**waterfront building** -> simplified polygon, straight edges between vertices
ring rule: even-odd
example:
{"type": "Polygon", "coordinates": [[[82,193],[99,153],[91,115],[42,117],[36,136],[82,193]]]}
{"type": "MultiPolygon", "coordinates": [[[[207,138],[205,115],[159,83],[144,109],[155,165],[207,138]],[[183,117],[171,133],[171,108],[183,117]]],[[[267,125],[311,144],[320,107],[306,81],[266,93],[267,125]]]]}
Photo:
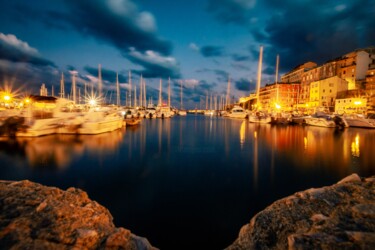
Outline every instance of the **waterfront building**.
{"type": "Polygon", "coordinates": [[[359,114],[365,114],[367,111],[367,99],[362,97],[352,97],[348,98],[344,98],[340,99],[339,98],[335,100],[335,112],[339,114],[354,114],[352,113],[359,114]]]}
{"type": "Polygon", "coordinates": [[[317,66],[317,64],[313,62],[306,62],[306,63],[299,65],[289,72],[285,74],[281,77],[281,82],[288,83],[300,83],[302,78],[303,73],[317,66]]]}
{"type": "Polygon", "coordinates": [[[310,100],[308,104],[308,108],[326,107],[333,111],[334,109],[335,101],[338,93],[343,93],[348,90],[348,82],[336,76],[328,78],[312,82],[310,86],[310,100]]]}
{"type": "Polygon", "coordinates": [[[277,109],[281,109],[284,111],[291,111],[297,102],[300,85],[299,83],[285,83],[280,82],[276,83],[268,84],[260,89],[259,99],[260,105],[261,110],[267,110],[269,111],[277,109]]]}
{"type": "Polygon", "coordinates": [[[361,83],[366,79],[366,75],[370,65],[374,63],[375,57],[375,51],[373,47],[363,49],[359,49],[344,55],[340,58],[337,59],[337,75],[348,82],[348,90],[357,89],[361,89],[361,83]]]}

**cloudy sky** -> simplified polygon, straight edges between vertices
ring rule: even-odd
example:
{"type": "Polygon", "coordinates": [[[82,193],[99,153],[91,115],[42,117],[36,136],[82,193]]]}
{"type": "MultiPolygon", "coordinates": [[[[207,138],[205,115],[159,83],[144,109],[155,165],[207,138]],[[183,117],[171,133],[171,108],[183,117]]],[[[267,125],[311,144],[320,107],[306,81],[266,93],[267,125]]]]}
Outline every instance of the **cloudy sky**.
{"type": "Polygon", "coordinates": [[[260,45],[264,46],[262,85],[273,82],[275,78],[276,55],[280,55],[279,73],[283,74],[298,65],[307,61],[322,63],[356,49],[375,45],[375,0],[297,0],[174,0],[32,0],[1,0],[0,21],[0,88],[10,86],[23,92],[37,94],[41,84],[45,82],[50,94],[53,85],[55,94],[58,95],[61,73],[65,74],[65,88],[70,89],[71,72],[77,72],[79,87],[97,85],[98,65],[101,64],[104,83],[104,92],[108,100],[114,102],[115,80],[118,72],[121,85],[121,94],[123,101],[128,87],[128,71],[132,71],[132,83],[138,85],[140,74],[146,79],[147,95],[157,102],[159,79],[163,81],[164,96],[166,97],[167,79],[171,78],[173,105],[179,106],[180,83],[183,83],[184,106],[193,108],[205,102],[206,95],[225,95],[228,78],[231,79],[231,96],[236,99],[253,91],[255,87],[260,45]]]}

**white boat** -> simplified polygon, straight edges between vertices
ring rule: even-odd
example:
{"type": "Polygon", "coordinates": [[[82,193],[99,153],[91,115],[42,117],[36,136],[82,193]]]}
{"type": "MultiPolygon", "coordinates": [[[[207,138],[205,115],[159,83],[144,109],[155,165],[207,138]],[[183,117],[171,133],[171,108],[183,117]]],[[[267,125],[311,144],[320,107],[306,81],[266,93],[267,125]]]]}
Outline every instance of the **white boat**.
{"type": "Polygon", "coordinates": [[[333,116],[321,112],[317,112],[309,117],[307,117],[306,116],[305,121],[307,125],[323,127],[331,128],[335,128],[336,126],[336,124],[333,118],[333,116]]]}
{"type": "Polygon", "coordinates": [[[187,111],[185,110],[179,110],[178,113],[179,116],[186,116],[187,115],[187,111]]]}
{"type": "Polygon", "coordinates": [[[62,119],[58,118],[47,118],[45,119],[27,119],[23,125],[19,127],[15,135],[17,137],[35,137],[53,134],[57,133],[57,129],[62,119]]]}
{"type": "Polygon", "coordinates": [[[150,106],[147,107],[146,110],[144,118],[148,118],[153,119],[151,118],[156,118],[156,109],[155,107],[150,105],[150,106]]]}
{"type": "Polygon", "coordinates": [[[205,116],[213,116],[214,114],[214,110],[205,110],[204,113],[205,116]]]}
{"type": "Polygon", "coordinates": [[[351,115],[345,115],[344,118],[350,127],[354,127],[369,128],[375,128],[375,119],[366,118],[364,115],[358,114],[353,114],[351,115]]]}
{"type": "Polygon", "coordinates": [[[70,119],[64,119],[60,124],[57,133],[64,134],[99,134],[113,131],[122,128],[123,124],[123,117],[118,114],[119,113],[112,111],[101,110],[97,111],[90,111],[76,116],[70,119]]]}
{"type": "Polygon", "coordinates": [[[171,106],[158,106],[156,110],[156,117],[158,118],[165,119],[163,118],[168,118],[172,117],[174,113],[173,112],[170,107],[171,106]]]}
{"type": "Polygon", "coordinates": [[[254,123],[267,124],[271,123],[272,120],[271,116],[265,113],[261,112],[257,111],[259,112],[254,112],[249,115],[249,122],[254,123]]]}
{"type": "Polygon", "coordinates": [[[242,107],[235,105],[231,110],[226,116],[230,118],[234,118],[243,119],[247,118],[249,116],[248,114],[242,107]]]}

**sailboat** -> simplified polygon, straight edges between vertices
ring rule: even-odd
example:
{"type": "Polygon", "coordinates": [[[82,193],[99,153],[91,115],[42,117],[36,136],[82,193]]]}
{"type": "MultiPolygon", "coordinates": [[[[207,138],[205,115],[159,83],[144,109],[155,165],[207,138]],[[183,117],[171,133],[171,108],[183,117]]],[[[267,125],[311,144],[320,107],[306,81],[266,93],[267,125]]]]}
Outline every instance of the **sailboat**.
{"type": "MultiPolygon", "coordinates": [[[[270,118],[272,117],[267,114],[260,111],[255,111],[249,115],[249,122],[254,123],[271,123],[272,119],[270,118]]],[[[257,101],[256,105],[260,104],[259,103],[259,95],[261,78],[262,64],[263,50],[263,46],[261,46],[260,49],[259,61],[258,66],[258,73],[257,80],[256,93],[257,101]]]]}
{"type": "Polygon", "coordinates": [[[182,89],[182,81],[180,81],[180,100],[181,98],[180,103],[180,110],[178,111],[178,115],[181,116],[185,116],[187,115],[187,111],[183,109],[183,104],[182,89]]]}

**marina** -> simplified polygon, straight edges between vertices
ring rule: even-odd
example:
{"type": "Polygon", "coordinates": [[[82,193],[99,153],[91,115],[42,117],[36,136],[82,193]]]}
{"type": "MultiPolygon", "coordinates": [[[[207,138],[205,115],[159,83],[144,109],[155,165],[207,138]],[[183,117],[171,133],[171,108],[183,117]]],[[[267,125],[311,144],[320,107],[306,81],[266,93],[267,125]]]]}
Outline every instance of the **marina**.
{"type": "Polygon", "coordinates": [[[370,176],[375,174],[373,163],[375,159],[371,149],[375,139],[374,130],[359,128],[336,129],[311,126],[290,125],[285,126],[251,123],[244,119],[231,119],[226,117],[197,115],[188,114],[187,116],[175,116],[169,119],[145,119],[137,126],[123,127],[115,131],[96,135],[77,135],[57,134],[33,138],[19,137],[10,139],[2,137],[0,141],[1,179],[12,180],[28,179],[42,184],[66,189],[73,186],[85,190],[90,198],[107,207],[113,216],[116,226],[126,227],[136,234],[146,237],[155,246],[161,249],[192,249],[198,244],[209,245],[214,249],[222,249],[231,244],[237,236],[241,226],[249,222],[250,218],[276,200],[302,190],[331,184],[354,172],[361,176],[370,176]],[[197,237],[191,237],[192,231],[197,237]]]}

